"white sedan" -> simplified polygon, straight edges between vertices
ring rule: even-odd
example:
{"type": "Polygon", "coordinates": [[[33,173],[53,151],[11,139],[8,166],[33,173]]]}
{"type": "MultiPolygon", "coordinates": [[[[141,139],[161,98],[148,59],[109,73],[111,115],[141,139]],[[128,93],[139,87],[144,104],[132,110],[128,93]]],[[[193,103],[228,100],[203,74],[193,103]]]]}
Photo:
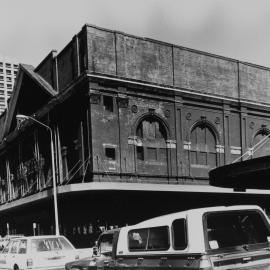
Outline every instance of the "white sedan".
{"type": "Polygon", "coordinates": [[[0,269],[10,269],[14,270],[25,269],[41,270],[44,269],[49,270],[64,269],[64,266],[67,262],[79,259],[78,253],[72,244],[63,236],[54,236],[38,236],[24,237],[13,239],[7,244],[0,255],[0,269]]]}

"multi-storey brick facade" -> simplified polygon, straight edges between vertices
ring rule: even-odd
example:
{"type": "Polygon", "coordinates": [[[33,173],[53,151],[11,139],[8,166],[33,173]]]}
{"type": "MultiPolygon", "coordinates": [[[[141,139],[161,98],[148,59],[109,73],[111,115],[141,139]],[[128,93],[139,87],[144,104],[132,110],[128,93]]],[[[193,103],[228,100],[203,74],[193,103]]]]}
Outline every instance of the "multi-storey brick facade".
{"type": "MultiPolygon", "coordinates": [[[[48,132],[41,126],[29,121],[17,124],[16,114],[30,115],[53,128],[61,231],[80,245],[84,238],[92,241],[96,236],[98,226],[122,225],[138,221],[144,218],[181,209],[209,205],[239,203],[257,203],[268,209],[268,191],[262,192],[250,191],[243,193],[209,186],[208,171],[212,168],[232,162],[269,133],[270,97],[270,69],[231,59],[139,37],[86,25],[58,55],[54,50],[35,68],[25,65],[21,65],[8,113],[0,118],[1,132],[0,157],[2,234],[7,222],[13,232],[30,234],[32,221],[38,224],[38,233],[50,233],[54,222],[48,218],[52,210],[50,140],[48,132]]],[[[266,145],[256,156],[268,154],[270,145],[266,145]]]]}

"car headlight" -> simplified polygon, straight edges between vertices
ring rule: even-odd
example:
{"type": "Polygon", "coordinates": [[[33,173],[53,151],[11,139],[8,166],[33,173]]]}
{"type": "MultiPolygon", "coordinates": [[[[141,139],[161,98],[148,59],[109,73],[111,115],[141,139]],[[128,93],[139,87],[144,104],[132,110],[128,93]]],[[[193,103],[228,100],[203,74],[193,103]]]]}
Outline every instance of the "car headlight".
{"type": "MultiPolygon", "coordinates": [[[[95,260],[91,260],[89,263],[89,266],[96,266],[96,261],[95,260]]],[[[87,269],[86,267],[85,269],[87,269]]]]}

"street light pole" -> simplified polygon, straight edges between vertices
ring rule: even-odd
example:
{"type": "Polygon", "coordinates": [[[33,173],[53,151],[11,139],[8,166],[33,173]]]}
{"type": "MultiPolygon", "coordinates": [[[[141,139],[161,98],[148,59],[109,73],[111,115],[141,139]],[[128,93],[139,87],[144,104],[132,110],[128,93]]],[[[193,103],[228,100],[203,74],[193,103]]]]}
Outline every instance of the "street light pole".
{"type": "Polygon", "coordinates": [[[55,167],[55,162],[54,155],[55,153],[53,141],[53,133],[51,128],[43,123],[34,118],[33,117],[20,114],[16,115],[16,118],[22,120],[27,120],[29,119],[39,124],[49,130],[50,134],[51,146],[51,151],[52,169],[53,187],[53,192],[54,206],[55,224],[55,234],[58,235],[60,234],[59,231],[58,209],[57,196],[56,174],[55,167]]]}

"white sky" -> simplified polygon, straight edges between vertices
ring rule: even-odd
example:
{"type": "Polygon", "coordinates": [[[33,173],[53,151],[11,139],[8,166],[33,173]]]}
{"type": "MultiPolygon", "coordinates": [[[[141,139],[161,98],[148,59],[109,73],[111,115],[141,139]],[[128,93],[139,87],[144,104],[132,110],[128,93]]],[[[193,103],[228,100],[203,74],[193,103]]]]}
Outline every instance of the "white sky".
{"type": "Polygon", "coordinates": [[[60,51],[82,27],[86,22],[102,27],[117,30],[131,34],[155,39],[183,46],[213,53],[253,63],[270,67],[270,0],[265,0],[0,0],[0,54],[13,58],[20,62],[31,64],[35,66],[53,49],[60,51]]]}

